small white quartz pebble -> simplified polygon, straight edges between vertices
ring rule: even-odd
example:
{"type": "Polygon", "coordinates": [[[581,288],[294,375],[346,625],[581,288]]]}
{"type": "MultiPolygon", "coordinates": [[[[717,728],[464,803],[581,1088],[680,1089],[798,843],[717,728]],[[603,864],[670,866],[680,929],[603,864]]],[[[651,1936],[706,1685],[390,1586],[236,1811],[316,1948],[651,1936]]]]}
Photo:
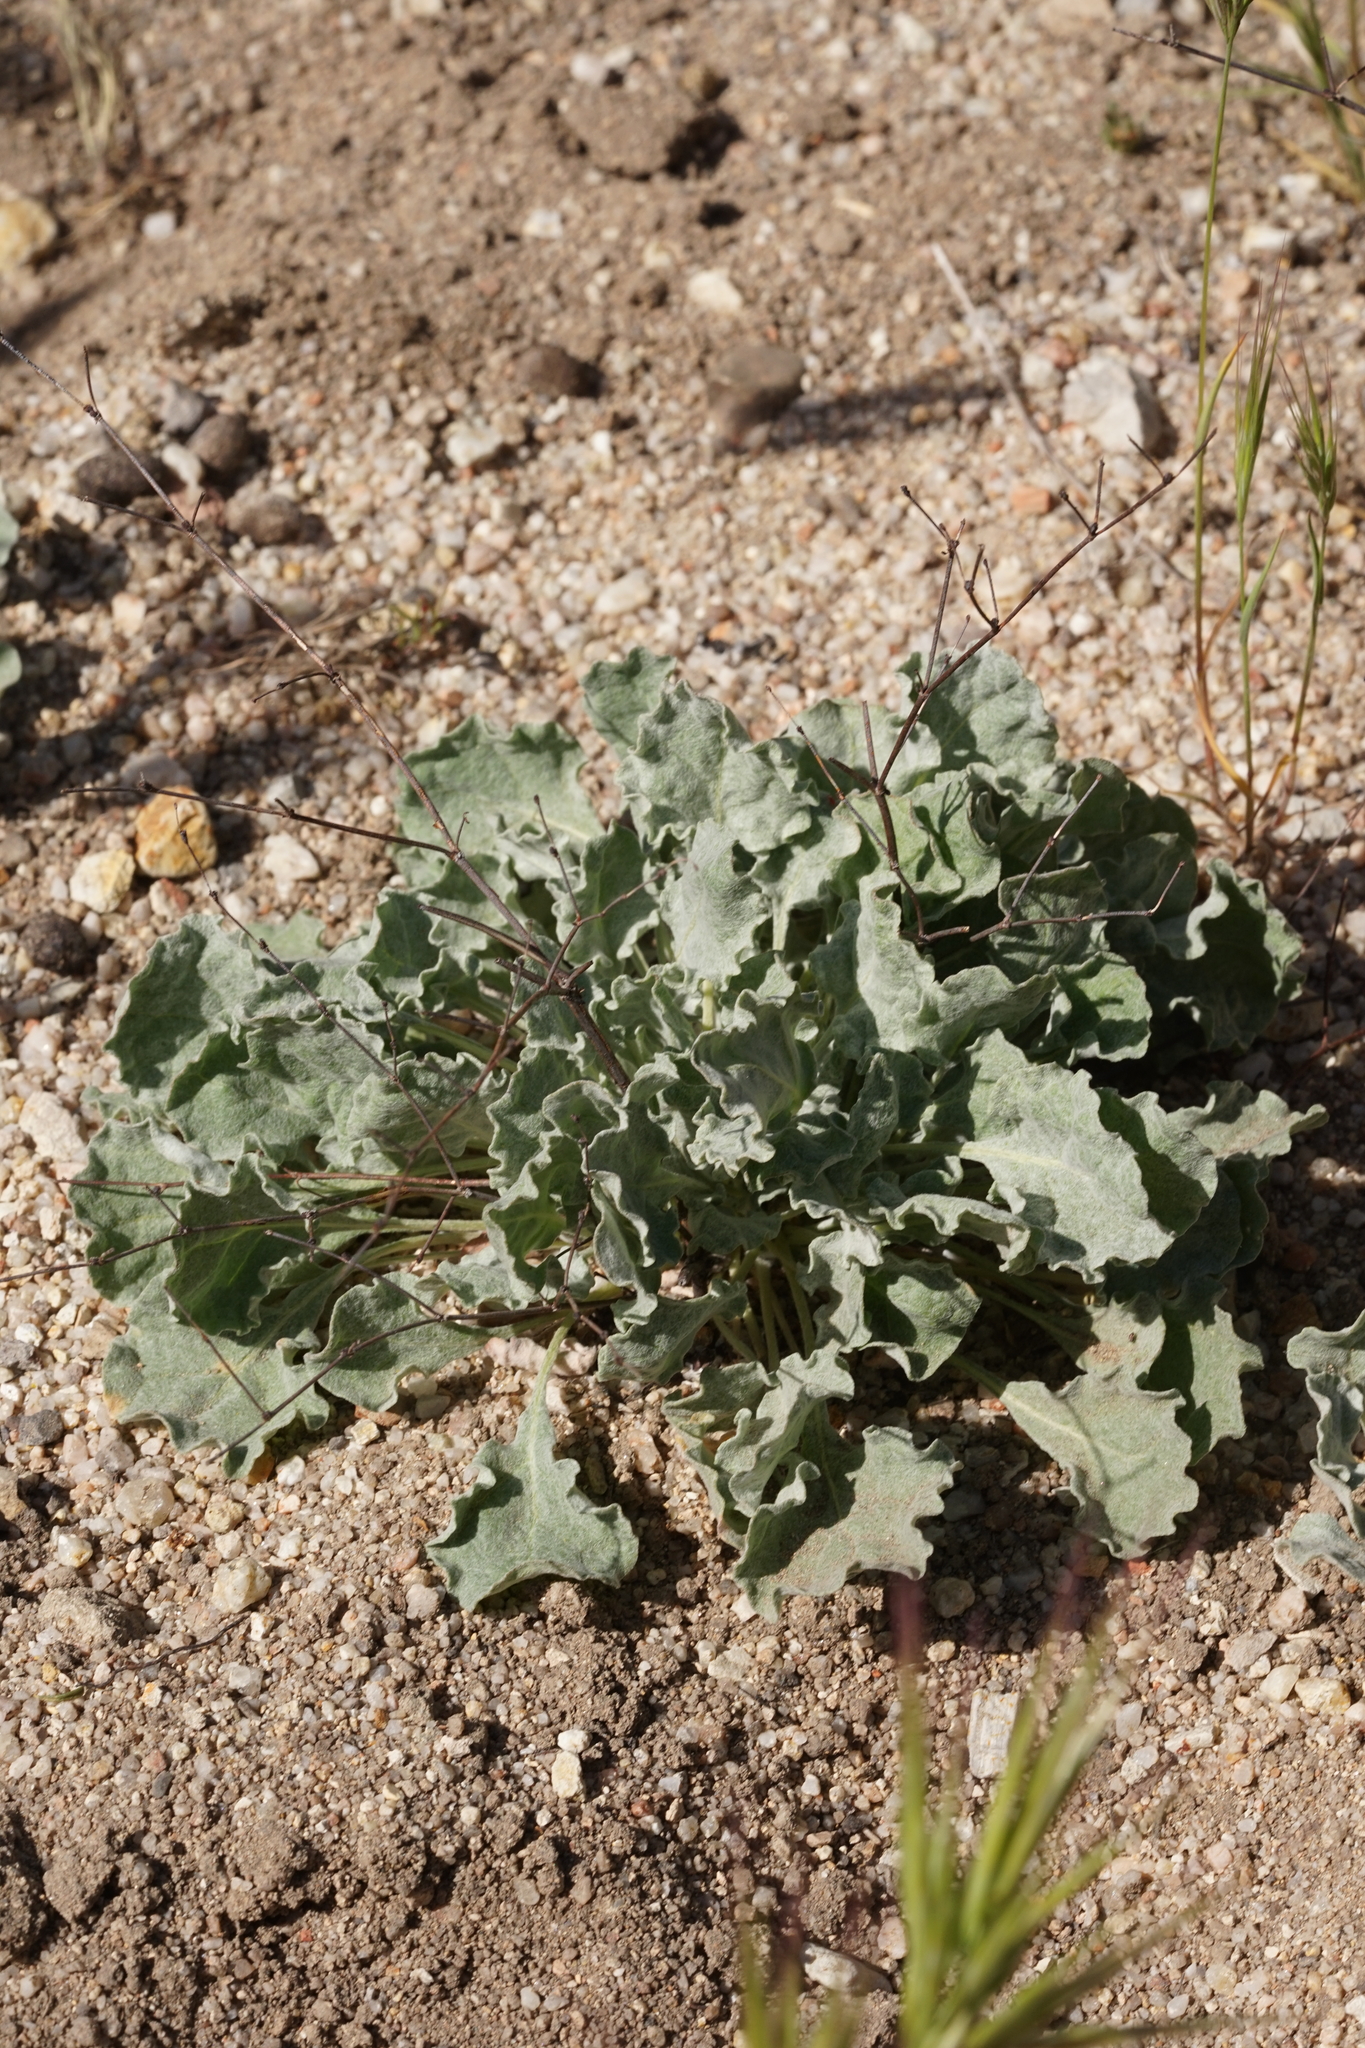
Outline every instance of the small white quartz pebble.
{"type": "Polygon", "coordinates": [[[221,1566],[214,1576],[209,1603],[222,1614],[241,1614],[265,1597],[271,1586],[270,1572],[252,1556],[243,1556],[221,1566]]]}
{"type": "Polygon", "coordinates": [[[858,1959],[817,1944],[807,1944],[801,1953],[804,1971],[808,1981],[822,1988],[848,1995],[891,1989],[890,1980],[880,1971],[858,1959]]]}
{"type": "Polygon", "coordinates": [[[115,1509],[125,1521],[140,1529],[156,1529],[169,1520],[177,1505],[173,1488],[166,1479],[152,1475],[143,1475],[130,1480],[116,1493],[114,1500],[115,1509]]]}
{"type": "Polygon", "coordinates": [[[322,871],[314,853],[298,839],[287,833],[272,833],[265,836],[262,864],[267,872],[277,884],[288,885],[317,879],[322,871]]]}
{"type": "Polygon", "coordinates": [[[557,1750],[551,1767],[550,1780],[553,1791],[559,1798],[574,1798],[581,1795],[583,1788],[583,1774],[581,1761],[577,1755],[567,1750],[557,1750]]]}

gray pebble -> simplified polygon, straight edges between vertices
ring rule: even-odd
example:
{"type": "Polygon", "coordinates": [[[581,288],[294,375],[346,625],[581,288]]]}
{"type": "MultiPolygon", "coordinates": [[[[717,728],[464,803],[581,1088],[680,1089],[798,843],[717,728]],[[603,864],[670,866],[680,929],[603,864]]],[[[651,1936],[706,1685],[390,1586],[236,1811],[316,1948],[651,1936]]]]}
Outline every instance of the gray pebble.
{"type": "Polygon", "coordinates": [[[192,435],[210,410],[210,401],[205,395],[173,379],[168,379],[162,389],[158,408],[160,421],[169,437],[182,441],[192,435]]]}
{"type": "Polygon", "coordinates": [[[136,1641],[147,1632],[147,1621],[141,1610],[105,1593],[81,1586],[49,1588],[38,1604],[37,1618],[40,1629],[54,1629],[76,1648],[87,1653],[136,1641]]]}
{"type": "Polygon", "coordinates": [[[85,459],[75,470],[74,483],[77,495],[104,504],[126,505],[136,498],[153,494],[147,475],[163,490],[173,490],[179,481],[159,458],[141,450],[138,457],[146,476],[123,450],[112,445],[85,459]]]}
{"type": "Polygon", "coordinates": [[[54,1409],[47,1408],[25,1413],[19,1417],[15,1438],[19,1445],[29,1447],[50,1447],[62,1441],[66,1433],[66,1425],[60,1413],[54,1409]]]}
{"type": "Polygon", "coordinates": [[[11,830],[0,834],[0,866],[12,870],[32,857],[32,845],[23,834],[11,830]]]}
{"type": "Polygon", "coordinates": [[[194,787],[194,780],[181,762],[161,749],[154,747],[132,754],[124,764],[121,779],[123,786],[137,788],[143,780],[151,787],[176,788],[194,787]]]}
{"type": "Polygon", "coordinates": [[[252,434],[248,421],[235,411],[211,413],[194,432],[187,444],[191,454],[197,457],[212,476],[224,481],[232,480],[247,463],[252,451],[252,434]]]}
{"type": "Polygon", "coordinates": [[[1271,1650],[1278,1639],[1278,1632],[1270,1628],[1229,1637],[1221,1645],[1224,1665],[1240,1676],[1271,1650]]]}
{"type": "Polygon", "coordinates": [[[225,509],[225,520],[229,529],[261,546],[273,546],[301,542],[307,537],[310,523],[306,511],[292,499],[278,493],[247,494],[242,493],[232,499],[225,509]]]}
{"type": "Polygon", "coordinates": [[[666,80],[651,80],[629,93],[619,88],[573,87],[559,106],[566,125],[584,147],[595,167],[618,175],[641,179],[681,169],[698,138],[699,127],[717,117],[702,111],[688,95],[666,80]]]}

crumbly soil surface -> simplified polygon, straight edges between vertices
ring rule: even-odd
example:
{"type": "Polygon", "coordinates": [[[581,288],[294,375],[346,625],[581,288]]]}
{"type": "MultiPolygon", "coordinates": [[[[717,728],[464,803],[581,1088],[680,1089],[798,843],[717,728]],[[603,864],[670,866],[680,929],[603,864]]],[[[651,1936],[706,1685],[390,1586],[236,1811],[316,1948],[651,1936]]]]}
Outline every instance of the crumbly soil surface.
{"type": "MultiPolygon", "coordinates": [[[[189,429],[165,423],[168,379],[248,423],[234,471],[183,484],[211,536],[242,487],[285,499],[278,532],[223,541],[233,565],[353,675],[403,745],[471,713],[583,722],[576,677],[636,640],[668,652],[761,731],[827,690],[888,699],[938,600],[938,543],[898,487],[985,543],[1005,599],[1079,536],[1057,488],[1099,453],[1064,417],[1063,377],[1097,350],[1151,378],[1179,450],[1191,445],[1200,221],[1212,103],[1206,66],[1117,38],[1099,0],[925,1],[910,15],[763,0],[716,3],[147,6],[100,10],[128,84],[107,178],[92,173],[45,9],[0,5],[4,178],[49,206],[61,232],[41,260],[0,279],[0,327],[82,394],[86,343],[98,399],[134,447],[157,454],[189,429]],[[804,355],[806,391],[765,434],[735,450],[708,432],[706,368],[731,341],[768,338],[804,355]],[[526,351],[567,349],[584,396],[527,391],[526,351]],[[1105,148],[1108,107],[1145,132],[1141,154],[1105,148]],[[937,239],[981,314],[973,328],[928,247],[937,239]],[[1024,381],[1031,434],[982,335],[1024,381]]],[[[12,362],[0,367],[0,476],[22,527],[0,620],[25,669],[0,706],[0,992],[7,1009],[0,1157],[6,1336],[0,1354],[0,2043],[450,2048],[535,2039],[708,2048],[735,2035],[735,1929],[782,1919],[894,1976],[895,1676],[880,1584],[789,1605],[776,1628],[747,1613],[653,1398],[598,1387],[576,1354],[557,1383],[564,1444],[637,1521],[642,1559],[619,1593],[538,1584],[468,1616],[443,1605],[422,1561],[478,1442],[512,1434],[537,1358],[515,1342],[446,1375],[418,1412],[355,1423],[251,1487],[103,1411],[99,1362],[118,1324],[83,1271],[62,1185],[119,993],[158,933],[207,900],[204,878],[147,883],[99,913],[70,898],[79,859],[132,846],[139,796],[111,794],[162,756],[206,797],[385,829],[392,771],[355,719],[314,681],[275,689],[306,665],[210,560],[140,515],[82,502],[74,472],[100,445],[78,408],[12,362]],[[227,1624],[206,1597],[221,1565],[254,1555],[272,1574],[268,1598],[227,1624]],[[140,1535],[112,1505],[128,1476],[165,1475],[171,1517],[140,1535]],[[35,960],[22,933],[38,911],[83,923],[64,959],[35,960]],[[563,1731],[583,1732],[581,1794],[556,1796],[549,1771],[563,1731]]],[[[979,1692],[1017,1692],[1061,1596],[1073,1623],[1106,1598],[1129,1698],[1066,1823],[1064,1850],[1124,1825],[1126,1856],[1073,1914],[1121,1928],[1204,1896],[1208,1910],[1086,2014],[1218,2013],[1219,2041],[1349,2044],[1365,2015],[1358,1857],[1365,1608],[1343,1580],[1305,1600],[1273,1562],[1277,1527],[1313,1497],[1306,1400],[1283,1340],[1360,1312],[1362,1104],[1352,1048],[1316,1057],[1324,993],[1334,1037],[1365,1021],[1360,898],[1360,340],[1365,321],[1357,211],[1304,164],[1330,141],[1306,111],[1246,81],[1234,93],[1211,318],[1216,350],[1229,346],[1280,229],[1301,355],[1334,373],[1344,462],[1306,746],[1269,875],[1304,938],[1310,997],[1239,1070],[1331,1115],[1273,1174],[1271,1235],[1236,1302],[1267,1363],[1247,1384],[1248,1432],[1205,1462],[1198,1514],[1150,1565],[1076,1581],[1060,1476],[950,1372],[915,1394],[915,1426],[953,1438],[963,1462],[927,1584],[928,1699],[942,1757],[979,1692]],[[967,1581],[972,1605],[944,1621],[932,1597],[944,1579],[967,1581]]],[[[1011,633],[1075,752],[1103,752],[1186,800],[1223,850],[1189,702],[1189,477],[1073,564],[1011,633]]],[[[380,841],[220,810],[211,883],[239,922],[311,911],[332,941],[361,925],[389,867],[380,841]]],[[[1304,641],[1308,547],[1277,391],[1261,478],[1259,549],[1284,532],[1252,646],[1255,735],[1264,765],[1283,745],[1304,641]]],[[[1230,595],[1226,473],[1214,459],[1214,602],[1230,595]]],[[[1213,717],[1227,747],[1239,714],[1226,629],[1214,665],[1213,717]]],[[[1107,504],[1145,488],[1152,474],[1126,453],[1109,459],[1107,504]]],[[[886,1994],[868,2003],[864,2044],[894,2036],[886,1994]]]]}

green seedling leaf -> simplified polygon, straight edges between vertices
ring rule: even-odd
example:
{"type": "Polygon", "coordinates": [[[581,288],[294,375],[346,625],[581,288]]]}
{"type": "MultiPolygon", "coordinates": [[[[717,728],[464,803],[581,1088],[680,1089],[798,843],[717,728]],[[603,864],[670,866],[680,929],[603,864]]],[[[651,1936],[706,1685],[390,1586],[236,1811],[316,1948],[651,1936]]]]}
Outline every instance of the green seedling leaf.
{"type": "Polygon", "coordinates": [[[450,1529],[426,1549],[444,1574],[452,1594],[466,1610],[526,1579],[547,1575],[579,1580],[596,1579],[615,1586],[635,1565],[639,1545],[619,1506],[594,1507],[576,1485],[577,1462],[556,1456],[554,1426],[545,1400],[549,1379],[567,1325],[563,1325],[547,1353],[511,1445],[485,1444],[475,1456],[471,1488],[454,1502],[450,1529]]]}

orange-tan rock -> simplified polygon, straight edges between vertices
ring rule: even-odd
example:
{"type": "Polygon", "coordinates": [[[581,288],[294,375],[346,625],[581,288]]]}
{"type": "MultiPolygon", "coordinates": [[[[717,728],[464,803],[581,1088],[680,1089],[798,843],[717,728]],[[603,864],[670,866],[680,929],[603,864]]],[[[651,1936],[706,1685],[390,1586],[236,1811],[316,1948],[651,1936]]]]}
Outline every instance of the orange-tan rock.
{"type": "Polygon", "coordinates": [[[208,809],[189,791],[175,791],[157,795],[139,810],[136,820],[135,855],[138,867],[146,876],[179,879],[193,876],[217,862],[217,846],[208,809]]]}

